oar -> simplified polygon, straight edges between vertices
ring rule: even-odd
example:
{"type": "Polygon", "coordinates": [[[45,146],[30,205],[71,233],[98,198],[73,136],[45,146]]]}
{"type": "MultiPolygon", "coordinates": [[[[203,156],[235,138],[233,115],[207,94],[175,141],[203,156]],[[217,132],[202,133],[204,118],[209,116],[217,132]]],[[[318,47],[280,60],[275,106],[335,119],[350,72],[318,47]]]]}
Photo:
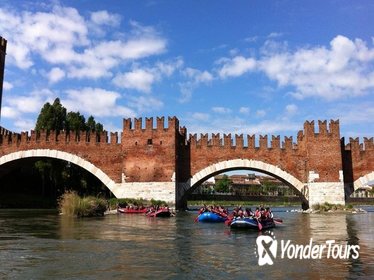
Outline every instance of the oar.
{"type": "Polygon", "coordinates": [[[195,223],[198,222],[198,217],[199,219],[200,213],[194,220],[195,223]]]}
{"type": "Polygon", "coordinates": [[[228,218],[229,219],[225,220],[224,224],[225,222],[225,225],[230,226],[233,219],[232,219],[228,217],[228,218]]]}

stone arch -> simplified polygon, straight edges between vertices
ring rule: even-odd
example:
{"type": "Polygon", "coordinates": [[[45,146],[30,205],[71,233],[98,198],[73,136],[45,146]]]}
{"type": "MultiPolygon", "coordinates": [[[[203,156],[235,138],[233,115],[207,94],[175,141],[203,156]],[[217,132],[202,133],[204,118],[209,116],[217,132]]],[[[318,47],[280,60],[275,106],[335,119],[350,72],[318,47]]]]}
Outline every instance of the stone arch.
{"type": "Polygon", "coordinates": [[[374,182],[374,171],[361,177],[355,181],[354,182],[353,187],[354,185],[354,191],[358,190],[356,189],[364,188],[364,187],[369,185],[369,182],[374,182]]]}
{"type": "Polygon", "coordinates": [[[271,175],[281,180],[290,186],[295,188],[302,196],[302,200],[308,201],[308,196],[307,189],[303,183],[299,180],[290,174],[276,166],[271,164],[266,163],[261,161],[244,159],[235,159],[233,160],[228,160],[213,164],[205,168],[193,175],[190,181],[190,187],[191,189],[198,184],[204,181],[213,175],[218,174],[224,171],[228,171],[238,169],[247,169],[261,172],[266,174],[271,175]]]}
{"type": "Polygon", "coordinates": [[[89,172],[95,176],[113,193],[115,192],[116,183],[107,175],[100,169],[91,163],[84,159],[80,157],[73,154],[57,150],[45,149],[34,149],[30,150],[27,150],[15,152],[0,157],[0,166],[6,163],[17,160],[25,158],[38,157],[42,157],[53,158],[67,161],[79,166],[89,172]]]}

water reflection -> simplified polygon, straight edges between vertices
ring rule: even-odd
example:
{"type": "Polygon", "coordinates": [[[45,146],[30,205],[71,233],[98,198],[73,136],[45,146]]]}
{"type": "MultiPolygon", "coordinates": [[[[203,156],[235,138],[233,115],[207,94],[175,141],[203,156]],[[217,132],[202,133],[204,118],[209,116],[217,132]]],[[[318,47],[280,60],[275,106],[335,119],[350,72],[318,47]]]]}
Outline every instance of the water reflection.
{"type": "Polygon", "coordinates": [[[112,215],[101,218],[83,219],[68,218],[49,212],[0,210],[0,217],[0,278],[8,279],[33,278],[68,278],[73,279],[102,278],[127,279],[131,278],[156,279],[227,278],[243,279],[254,278],[272,278],[343,279],[369,278],[374,272],[374,213],[355,215],[338,214],[312,215],[298,213],[276,212],[276,215],[284,220],[284,225],[264,234],[274,234],[277,241],[288,240],[295,244],[308,244],[312,237],[314,243],[324,243],[330,239],[353,245],[360,245],[360,255],[358,259],[350,258],[346,260],[335,259],[307,260],[280,258],[279,253],[273,266],[258,266],[256,246],[257,231],[233,231],[222,224],[212,224],[194,223],[195,213],[183,212],[170,219],[153,219],[140,215],[112,215]]]}

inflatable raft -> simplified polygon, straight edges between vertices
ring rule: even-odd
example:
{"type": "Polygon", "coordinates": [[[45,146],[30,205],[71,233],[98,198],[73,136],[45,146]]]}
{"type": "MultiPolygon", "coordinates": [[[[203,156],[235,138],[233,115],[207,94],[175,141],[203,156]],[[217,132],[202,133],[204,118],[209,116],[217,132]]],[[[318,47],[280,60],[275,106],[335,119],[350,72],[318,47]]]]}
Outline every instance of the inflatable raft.
{"type": "Polygon", "coordinates": [[[225,217],[216,213],[210,212],[204,212],[200,214],[199,215],[196,220],[200,222],[209,222],[213,223],[218,222],[225,222],[227,219],[227,217],[225,217]]]}
{"type": "Polygon", "coordinates": [[[229,224],[230,228],[237,229],[251,229],[262,230],[271,228],[275,227],[275,223],[273,219],[271,218],[270,218],[263,220],[258,221],[257,219],[251,217],[249,218],[245,217],[247,218],[237,218],[232,220],[229,224]]]}

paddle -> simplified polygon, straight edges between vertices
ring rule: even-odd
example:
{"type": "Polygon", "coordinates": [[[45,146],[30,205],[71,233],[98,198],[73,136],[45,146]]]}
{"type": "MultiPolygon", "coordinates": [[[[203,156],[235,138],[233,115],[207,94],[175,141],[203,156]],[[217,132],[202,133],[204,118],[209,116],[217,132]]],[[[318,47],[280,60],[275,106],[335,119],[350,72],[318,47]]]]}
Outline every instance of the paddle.
{"type": "Polygon", "coordinates": [[[262,225],[257,217],[257,220],[259,231],[263,230],[262,229],[262,225]]]}
{"type": "Polygon", "coordinates": [[[283,220],[279,218],[273,218],[273,221],[277,224],[282,224],[283,222],[283,220]]]}
{"type": "Polygon", "coordinates": [[[230,226],[233,219],[228,217],[227,221],[226,219],[224,223],[226,224],[224,225],[230,226]]]}
{"type": "Polygon", "coordinates": [[[198,217],[199,219],[200,213],[194,220],[195,223],[198,222],[198,217]]]}

